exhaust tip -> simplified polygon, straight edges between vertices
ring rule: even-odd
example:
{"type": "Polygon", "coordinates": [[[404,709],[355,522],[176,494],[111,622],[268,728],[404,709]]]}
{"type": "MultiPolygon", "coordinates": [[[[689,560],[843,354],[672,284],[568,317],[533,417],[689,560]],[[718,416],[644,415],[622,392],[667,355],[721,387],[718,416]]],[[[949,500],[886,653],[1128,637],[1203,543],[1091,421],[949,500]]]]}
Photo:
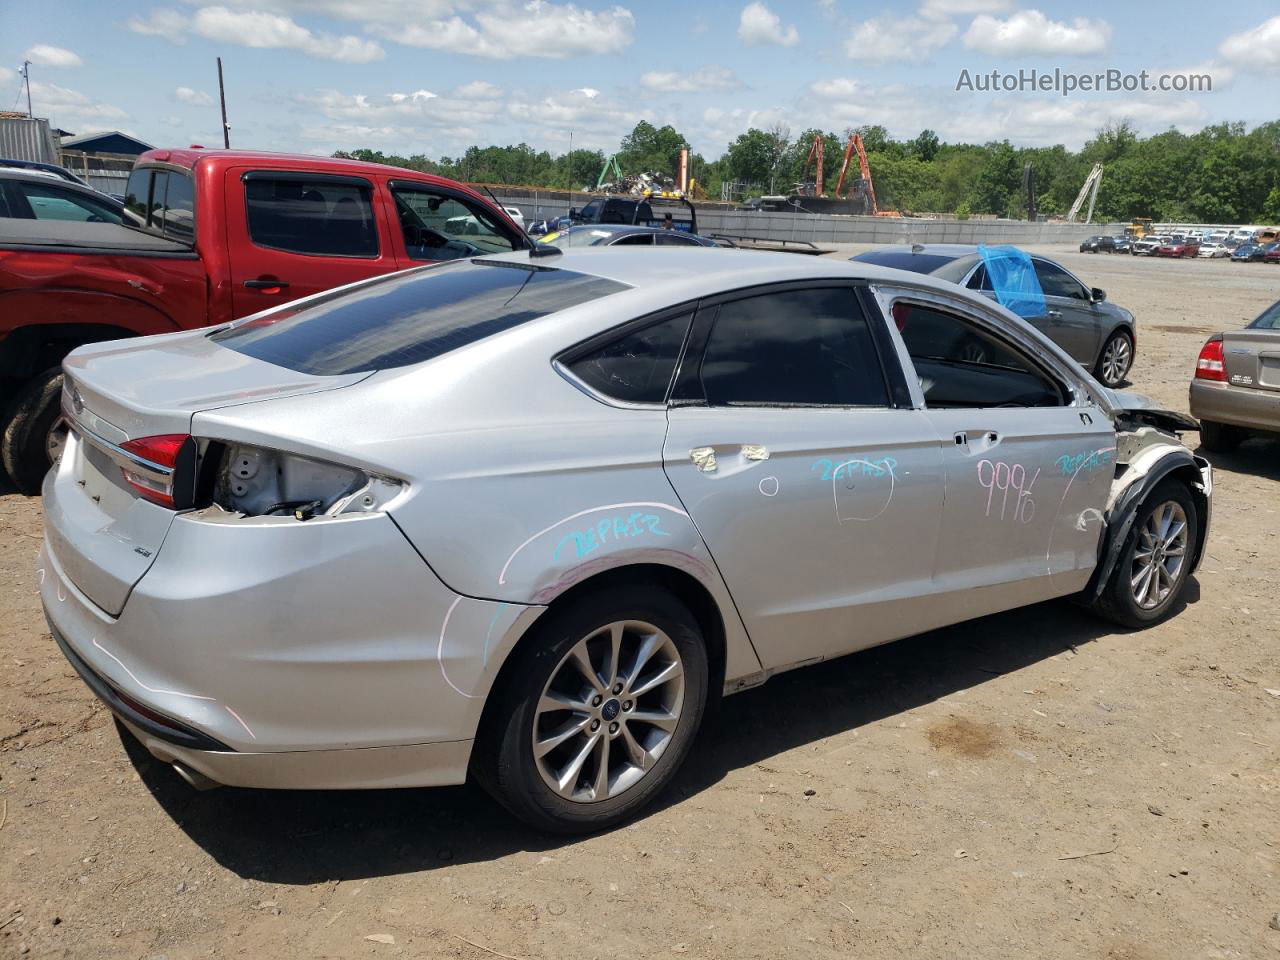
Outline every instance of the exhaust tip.
{"type": "Polygon", "coordinates": [[[172,767],[179,777],[193,788],[199,791],[207,791],[215,789],[223,785],[178,761],[173,761],[172,767]]]}

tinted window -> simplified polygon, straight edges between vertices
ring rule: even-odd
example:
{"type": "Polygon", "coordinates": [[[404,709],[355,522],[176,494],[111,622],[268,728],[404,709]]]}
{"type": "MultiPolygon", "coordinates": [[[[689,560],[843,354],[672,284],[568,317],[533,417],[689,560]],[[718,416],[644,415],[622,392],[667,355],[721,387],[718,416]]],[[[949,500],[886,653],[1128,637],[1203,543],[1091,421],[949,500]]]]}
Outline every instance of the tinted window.
{"type": "Polygon", "coordinates": [[[1063,393],[1039,368],[1011,347],[970,321],[927,307],[900,301],[894,304],[892,314],[912,360],[927,406],[932,408],[1022,406],[1056,406],[1063,404],[1063,393]]]}
{"type": "Polygon", "coordinates": [[[125,193],[125,206],[128,211],[133,214],[137,224],[145,224],[149,207],[151,175],[152,171],[148,168],[135,168],[131,173],[127,182],[125,193]]]}
{"type": "Polygon", "coordinates": [[[314,375],[335,375],[405,366],[428,360],[470,343],[552,313],[626,289],[622,283],[569,271],[505,263],[472,261],[396,275],[354,291],[332,294],[295,311],[275,312],[214,334],[210,338],[236,351],[287,368],[314,375]]]}
{"type": "Polygon", "coordinates": [[[1060,268],[1046,261],[1035,259],[1033,263],[1040,285],[1045,296],[1050,296],[1086,300],[1088,298],[1081,284],[1060,268]]]}
{"type": "Polygon", "coordinates": [[[569,369],[586,384],[600,393],[617,400],[632,403],[661,403],[665,397],[691,316],[685,314],[631,332],[569,363],[569,369]]]}
{"type": "Polygon", "coordinates": [[[194,238],[194,189],[191,179],[185,175],[172,171],[164,175],[166,184],[163,196],[159,194],[160,184],[159,175],[153,194],[153,206],[152,219],[155,225],[160,226],[166,236],[176,240],[191,242],[194,238]]]}
{"type": "Polygon", "coordinates": [[[955,260],[955,256],[923,254],[900,251],[885,251],[881,252],[871,251],[854,257],[854,261],[867,263],[889,268],[906,270],[923,274],[929,274],[955,260]]]}
{"type": "Polygon", "coordinates": [[[49,220],[120,223],[121,214],[108,204],[55,186],[16,181],[14,185],[25,197],[36,220],[49,220]]]}
{"type": "Polygon", "coordinates": [[[253,176],[245,180],[248,227],[252,241],[260,246],[307,255],[372,258],[378,255],[376,224],[371,203],[371,189],[368,185],[346,181],[315,180],[253,176]]]}
{"type": "Polygon", "coordinates": [[[847,287],[770,293],[723,304],[712,328],[701,364],[701,381],[706,401],[712,406],[736,404],[779,405],[885,406],[888,402],[886,386],[869,329],[853,289],[847,287]]]}
{"type": "Polygon", "coordinates": [[[510,252],[513,248],[512,242],[503,235],[487,212],[480,208],[472,209],[457,199],[425,189],[395,187],[393,191],[407,254],[411,259],[425,261],[451,260],[483,253],[510,252]]]}
{"type": "Polygon", "coordinates": [[[690,237],[684,236],[672,230],[658,235],[657,241],[659,245],[694,246],[699,246],[698,242],[690,237]]]}
{"type": "Polygon", "coordinates": [[[625,235],[614,241],[611,246],[632,246],[641,245],[650,246],[654,245],[654,236],[650,233],[633,234],[625,235]]]}

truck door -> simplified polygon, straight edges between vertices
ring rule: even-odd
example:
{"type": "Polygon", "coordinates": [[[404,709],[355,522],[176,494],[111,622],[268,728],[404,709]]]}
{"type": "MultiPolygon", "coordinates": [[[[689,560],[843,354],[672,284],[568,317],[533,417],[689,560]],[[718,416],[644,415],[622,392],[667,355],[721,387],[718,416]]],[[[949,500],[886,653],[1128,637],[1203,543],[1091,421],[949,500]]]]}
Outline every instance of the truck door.
{"type": "Polygon", "coordinates": [[[240,317],[328,289],[399,269],[386,232],[375,213],[372,181],[360,177],[275,170],[254,170],[241,167],[228,170],[225,176],[225,213],[234,316],[240,317]]]}

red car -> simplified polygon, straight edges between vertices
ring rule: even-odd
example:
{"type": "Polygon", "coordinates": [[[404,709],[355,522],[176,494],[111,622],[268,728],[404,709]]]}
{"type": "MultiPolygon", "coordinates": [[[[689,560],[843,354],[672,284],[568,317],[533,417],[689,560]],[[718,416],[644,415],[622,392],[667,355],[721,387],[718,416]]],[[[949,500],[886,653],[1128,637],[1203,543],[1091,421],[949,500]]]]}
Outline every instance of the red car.
{"type": "Polygon", "coordinates": [[[1266,263],[1280,263],[1280,243],[1273,243],[1264,250],[1261,260],[1266,263]]]}
{"type": "Polygon", "coordinates": [[[1182,257],[1193,258],[1198,256],[1200,245],[1198,241],[1173,241],[1159,247],[1156,252],[1157,257],[1182,257]]]}
{"type": "Polygon", "coordinates": [[[60,452],[61,361],[71,349],[87,343],[169,332],[229,321],[301,297],[374,276],[432,262],[530,247],[533,243],[500,207],[463,185],[442,178],[378,164],[297,155],[194,149],[149,151],[139,157],[126,187],[126,226],[109,223],[0,219],[0,459],[19,491],[35,494],[50,463],[60,452]]]}

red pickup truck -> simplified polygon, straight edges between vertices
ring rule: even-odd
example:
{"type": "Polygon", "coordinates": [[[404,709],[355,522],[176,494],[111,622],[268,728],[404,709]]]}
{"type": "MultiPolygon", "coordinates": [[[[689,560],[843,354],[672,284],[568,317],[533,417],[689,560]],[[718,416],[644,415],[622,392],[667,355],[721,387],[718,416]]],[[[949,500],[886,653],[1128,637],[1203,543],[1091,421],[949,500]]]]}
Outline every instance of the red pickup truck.
{"type": "Polygon", "coordinates": [[[60,426],[61,360],[72,349],[86,343],[163,333],[226,322],[298,298],[376,275],[433,262],[530,247],[533,243],[498,205],[456,182],[395,167],[310,156],[196,149],[148,151],[139,157],[126,187],[126,224],[0,219],[0,459],[18,490],[34,495],[51,461],[59,454],[64,434],[60,426]]]}

